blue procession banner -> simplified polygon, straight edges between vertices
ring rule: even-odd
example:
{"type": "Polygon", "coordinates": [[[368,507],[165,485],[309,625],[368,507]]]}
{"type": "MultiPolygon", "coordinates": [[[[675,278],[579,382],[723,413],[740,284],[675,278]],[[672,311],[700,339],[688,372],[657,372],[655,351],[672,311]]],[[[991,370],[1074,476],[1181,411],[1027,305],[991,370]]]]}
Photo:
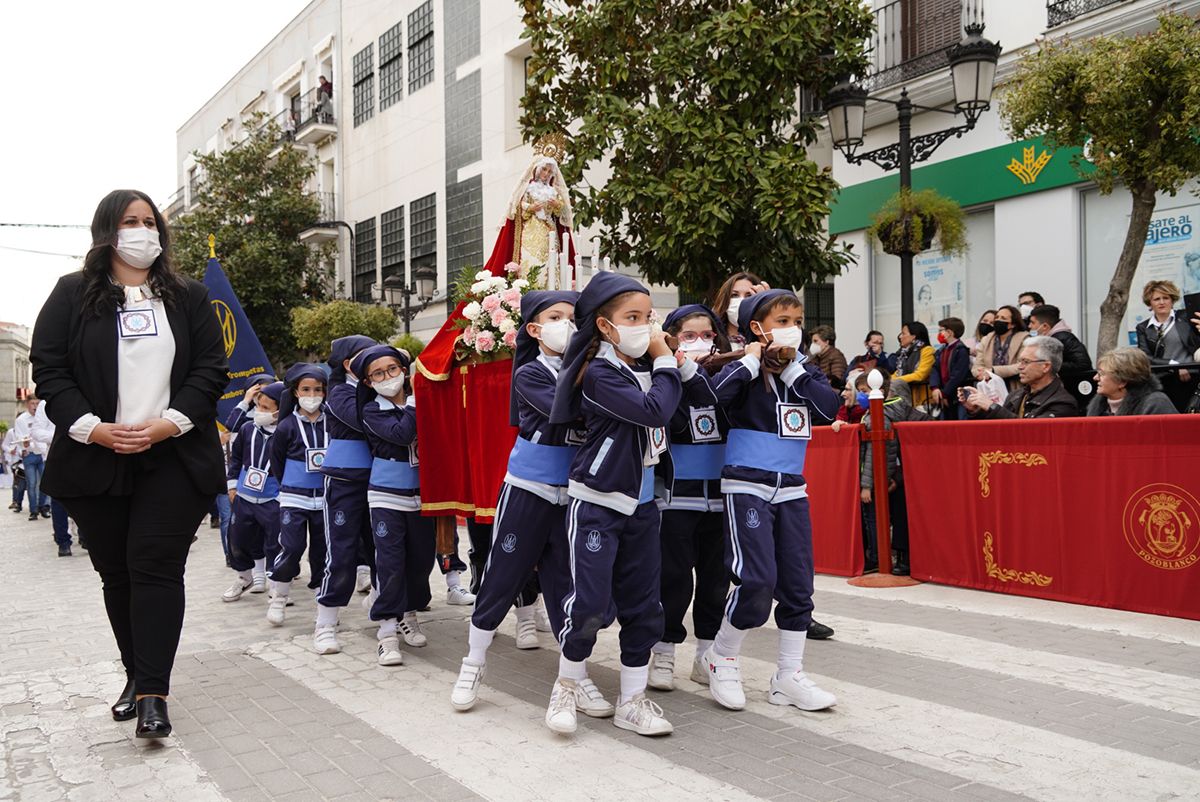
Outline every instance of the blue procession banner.
{"type": "Polygon", "coordinates": [[[230,380],[218,404],[218,422],[224,422],[245,392],[248,377],[256,374],[273,372],[269,360],[218,260],[211,257],[207,263],[204,282],[209,292],[209,298],[221,329],[227,358],[229,362],[228,375],[230,380]]]}

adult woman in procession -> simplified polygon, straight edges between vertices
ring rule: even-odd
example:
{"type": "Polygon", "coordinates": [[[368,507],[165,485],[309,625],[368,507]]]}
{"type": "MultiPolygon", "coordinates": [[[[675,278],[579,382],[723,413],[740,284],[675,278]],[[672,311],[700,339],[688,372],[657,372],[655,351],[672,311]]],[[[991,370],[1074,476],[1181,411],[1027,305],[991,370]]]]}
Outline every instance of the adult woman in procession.
{"type": "Polygon", "coordinates": [[[224,341],[203,284],[176,274],[169,259],[169,234],[162,216],[146,194],[132,190],[115,190],[100,202],[91,225],[92,243],[81,272],[62,277],[39,313],[31,349],[32,374],[57,429],[45,478],[46,491],[61,501],[88,536],[90,559],[102,580],[105,605],[128,681],[111,713],[116,720],[138,719],[136,734],[141,738],[163,738],[171,733],[166,701],[184,614],[184,567],[192,539],[214,496],[223,490],[223,460],[215,422],[217,401],[228,380],[224,341]]]}
{"type": "Polygon", "coordinates": [[[993,323],[993,331],[982,338],[977,346],[974,373],[976,379],[983,382],[990,371],[1005,380],[1011,393],[1020,387],[1019,369],[1017,362],[1021,349],[1028,335],[1020,311],[1011,305],[1001,307],[996,311],[993,323]]]}

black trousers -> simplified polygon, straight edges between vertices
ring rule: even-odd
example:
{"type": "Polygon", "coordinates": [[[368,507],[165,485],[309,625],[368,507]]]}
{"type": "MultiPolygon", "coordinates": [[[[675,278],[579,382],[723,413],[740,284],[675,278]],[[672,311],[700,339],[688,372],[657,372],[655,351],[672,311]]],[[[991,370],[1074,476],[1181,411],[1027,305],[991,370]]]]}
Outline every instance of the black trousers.
{"type": "Polygon", "coordinates": [[[101,578],[106,609],[127,675],[133,677],[137,694],[169,695],[170,677],[183,623],[185,599],[184,570],[192,539],[212,503],[212,493],[198,493],[180,462],[171,455],[161,455],[151,463],[131,456],[132,492],[126,495],[85,496],[59,499],[87,535],[91,562],[101,578]]]}
{"type": "Polygon", "coordinates": [[[697,639],[714,640],[720,625],[729,587],[729,580],[724,558],[723,513],[682,510],[664,510],[662,514],[660,532],[662,559],[661,584],[661,599],[665,620],[663,642],[682,643],[688,635],[684,620],[688,606],[692,605],[693,628],[697,639]]]}

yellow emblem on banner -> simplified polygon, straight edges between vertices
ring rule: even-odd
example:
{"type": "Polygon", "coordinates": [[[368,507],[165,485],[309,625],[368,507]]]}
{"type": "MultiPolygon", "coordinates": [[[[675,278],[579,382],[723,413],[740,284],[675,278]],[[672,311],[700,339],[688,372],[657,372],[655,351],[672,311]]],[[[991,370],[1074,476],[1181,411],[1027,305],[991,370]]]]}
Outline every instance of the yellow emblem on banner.
{"type": "Polygon", "coordinates": [[[1009,568],[1002,568],[996,563],[993,552],[994,540],[992,533],[985,531],[982,550],[987,575],[1002,582],[1016,582],[1022,584],[1031,584],[1040,587],[1046,587],[1053,583],[1053,578],[1033,571],[1024,572],[1009,568]]]}
{"type": "Polygon", "coordinates": [[[237,326],[232,310],[226,303],[220,300],[212,300],[211,303],[221,329],[226,356],[231,357],[236,347],[237,335],[237,326]]]}
{"type": "Polygon", "coordinates": [[[1029,467],[1043,466],[1048,465],[1048,461],[1043,455],[1035,453],[994,451],[979,453],[979,472],[978,479],[982,498],[988,498],[991,492],[990,483],[990,468],[993,464],[1018,465],[1029,467]]]}
{"type": "Polygon", "coordinates": [[[1025,147],[1023,151],[1023,160],[1019,163],[1014,157],[1006,168],[1020,180],[1023,185],[1033,185],[1044,168],[1052,160],[1052,154],[1044,149],[1041,154],[1035,158],[1036,147],[1025,147]]]}
{"type": "Polygon", "coordinates": [[[1153,567],[1168,570],[1187,569],[1200,561],[1200,533],[1195,525],[1200,517],[1200,505],[1192,495],[1180,487],[1164,483],[1155,483],[1141,488],[1128,499],[1123,515],[1123,526],[1126,539],[1135,554],[1153,567]]]}

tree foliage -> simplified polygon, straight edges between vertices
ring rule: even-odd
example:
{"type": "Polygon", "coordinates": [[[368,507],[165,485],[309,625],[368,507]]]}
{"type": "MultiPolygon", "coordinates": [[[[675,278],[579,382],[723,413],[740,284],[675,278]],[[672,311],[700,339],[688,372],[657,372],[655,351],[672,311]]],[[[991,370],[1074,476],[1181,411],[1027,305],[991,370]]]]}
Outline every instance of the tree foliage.
{"type": "Polygon", "coordinates": [[[824,221],[837,183],[807,157],[806,146],[816,141],[819,119],[799,113],[798,94],[802,85],[822,97],[842,76],[865,71],[863,44],[871,32],[872,16],[860,0],[606,0],[602,2],[523,0],[525,31],[533,50],[521,124],[528,141],[553,132],[570,132],[569,152],[561,168],[572,189],[575,213],[580,225],[600,224],[603,252],[624,263],[635,263],[650,281],[677,283],[691,292],[711,293],[730,272],[749,268],[775,286],[797,286],[839,273],[852,256],[824,232],[824,221]],[[602,184],[587,182],[586,171],[605,174],[612,173],[602,184]]]}
{"type": "Polygon", "coordinates": [[[331,340],[350,335],[364,335],[381,342],[387,342],[396,332],[396,315],[390,308],[357,303],[347,300],[337,300],[322,304],[291,308],[291,333],[298,347],[312,354],[327,354],[331,340]]]}
{"type": "Polygon", "coordinates": [[[176,262],[183,272],[202,279],[208,255],[208,235],[215,234],[217,255],[253,327],[269,356],[277,363],[290,361],[296,349],[288,309],[326,298],[332,274],[328,267],[331,250],[301,244],[298,233],[320,220],[321,208],[318,198],[305,190],[316,166],[303,148],[286,145],[272,158],[281,134],[275,123],[263,125],[261,116],[250,126],[255,130],[244,141],[227,151],[208,155],[194,154],[203,178],[193,202],[199,207],[172,221],[176,262]]]}
{"type": "Polygon", "coordinates": [[[1041,135],[1051,148],[1082,147],[1095,170],[1085,172],[1078,158],[1075,166],[1106,195],[1122,184],[1133,196],[1132,211],[1124,245],[1101,309],[1099,352],[1114,349],[1129,300],[1130,286],[1143,250],[1158,191],[1174,195],[1200,173],[1200,33],[1195,20],[1184,14],[1162,14],[1157,30],[1134,37],[1101,37],[1085,41],[1044,42],[1038,50],[1024,58],[1002,102],[1002,115],[1012,135],[1019,139],[1041,135]]]}

